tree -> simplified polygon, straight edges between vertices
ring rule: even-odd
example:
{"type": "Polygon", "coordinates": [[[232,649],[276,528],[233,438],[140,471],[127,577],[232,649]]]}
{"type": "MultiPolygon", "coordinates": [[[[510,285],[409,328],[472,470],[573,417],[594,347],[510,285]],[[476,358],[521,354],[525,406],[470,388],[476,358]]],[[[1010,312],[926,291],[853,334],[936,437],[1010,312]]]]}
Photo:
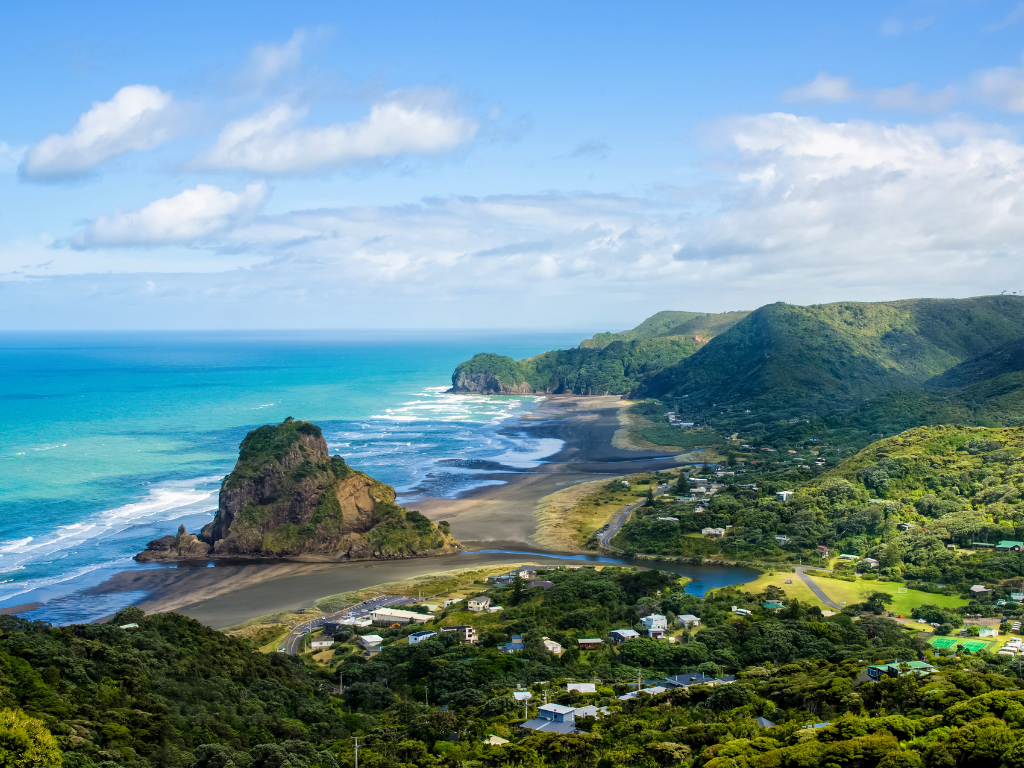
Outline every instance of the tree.
{"type": "Polygon", "coordinates": [[[22,710],[7,709],[0,710],[0,764],[6,768],[59,768],[62,764],[62,755],[52,734],[47,730],[42,721],[26,716],[22,710]]]}
{"type": "Polygon", "coordinates": [[[521,603],[525,596],[525,587],[526,583],[522,576],[518,572],[512,583],[512,601],[513,605],[517,605],[521,603]]]}

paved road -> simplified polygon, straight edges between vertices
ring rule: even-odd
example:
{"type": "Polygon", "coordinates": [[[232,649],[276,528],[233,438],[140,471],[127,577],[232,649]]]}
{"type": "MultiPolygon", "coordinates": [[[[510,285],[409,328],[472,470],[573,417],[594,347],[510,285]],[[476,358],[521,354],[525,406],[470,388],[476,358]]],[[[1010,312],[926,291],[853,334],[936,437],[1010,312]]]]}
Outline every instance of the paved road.
{"type": "MultiPolygon", "coordinates": [[[[610,542],[628,520],[632,513],[646,503],[647,499],[643,499],[621,509],[613,515],[608,528],[604,533],[599,534],[598,539],[599,545],[614,550],[618,549],[610,544],[610,542]]],[[[654,496],[657,497],[667,492],[674,484],[668,484],[661,486],[655,491],[654,496]]]]}
{"type": "Polygon", "coordinates": [[[382,595],[344,609],[333,614],[321,616],[296,626],[288,636],[279,650],[293,656],[302,650],[303,638],[309,633],[321,627],[327,623],[336,622],[342,619],[363,616],[379,608],[400,605],[409,605],[417,602],[411,598],[394,595],[382,595]]]}
{"type": "Polygon", "coordinates": [[[829,598],[813,579],[805,574],[805,570],[812,566],[793,566],[796,573],[801,579],[812,591],[816,596],[828,605],[838,611],[842,610],[843,606],[829,598]]]}

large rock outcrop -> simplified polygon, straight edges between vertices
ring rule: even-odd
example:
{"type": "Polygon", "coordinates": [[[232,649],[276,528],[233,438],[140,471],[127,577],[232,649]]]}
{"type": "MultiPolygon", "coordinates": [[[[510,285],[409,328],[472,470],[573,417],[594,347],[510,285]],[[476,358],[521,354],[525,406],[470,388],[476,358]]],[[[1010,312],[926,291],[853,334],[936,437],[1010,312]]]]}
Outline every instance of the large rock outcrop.
{"type": "Polygon", "coordinates": [[[140,561],[190,559],[199,557],[262,558],[304,555],[326,555],[349,559],[389,559],[453,553],[461,549],[445,523],[434,524],[418,512],[405,510],[396,503],[394,489],[348,466],[340,456],[330,456],[319,426],[289,419],[279,425],[266,425],[250,432],[241,443],[238,463],[222,484],[217,514],[197,537],[180,529],[177,537],[170,536],[150,542],[146,550],[135,558],[140,561]]]}

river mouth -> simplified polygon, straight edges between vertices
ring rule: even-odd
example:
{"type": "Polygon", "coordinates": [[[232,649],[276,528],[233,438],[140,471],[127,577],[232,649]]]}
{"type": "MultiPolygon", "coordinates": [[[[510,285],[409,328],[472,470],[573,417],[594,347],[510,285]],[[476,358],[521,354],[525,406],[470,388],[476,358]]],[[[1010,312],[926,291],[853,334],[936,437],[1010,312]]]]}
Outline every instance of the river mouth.
{"type": "Polygon", "coordinates": [[[744,566],[710,565],[696,565],[662,561],[640,560],[593,554],[563,554],[521,550],[488,549],[462,552],[457,557],[472,555],[507,555],[533,557],[547,560],[583,562],[599,565],[617,565],[625,567],[634,567],[671,572],[690,579],[685,588],[685,593],[700,597],[710,590],[722,587],[741,585],[756,580],[760,574],[758,570],[744,566]]]}

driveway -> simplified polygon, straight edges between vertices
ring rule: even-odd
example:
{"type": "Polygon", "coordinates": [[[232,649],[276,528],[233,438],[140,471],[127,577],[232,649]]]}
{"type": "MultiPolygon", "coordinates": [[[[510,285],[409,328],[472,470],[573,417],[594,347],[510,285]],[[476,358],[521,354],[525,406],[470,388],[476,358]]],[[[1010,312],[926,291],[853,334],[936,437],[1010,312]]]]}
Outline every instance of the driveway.
{"type": "Polygon", "coordinates": [[[812,591],[818,598],[831,607],[838,611],[842,611],[842,606],[827,596],[817,583],[810,577],[805,574],[805,570],[812,566],[793,566],[796,573],[801,579],[812,591]]]}

